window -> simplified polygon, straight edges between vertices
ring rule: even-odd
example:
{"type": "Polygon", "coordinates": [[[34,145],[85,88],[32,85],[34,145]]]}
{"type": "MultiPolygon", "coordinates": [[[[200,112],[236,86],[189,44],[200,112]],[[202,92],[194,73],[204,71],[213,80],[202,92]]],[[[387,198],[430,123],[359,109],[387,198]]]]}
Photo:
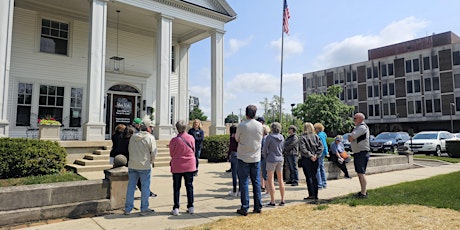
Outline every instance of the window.
{"type": "Polygon", "coordinates": [[[388,103],[383,103],[383,115],[385,116],[389,115],[389,112],[388,103]]]}
{"type": "Polygon", "coordinates": [[[388,64],[388,75],[390,76],[394,75],[394,67],[392,66],[395,66],[391,63],[392,64],[388,64]]]}
{"type": "Polygon", "coordinates": [[[460,105],[460,97],[456,97],[455,100],[455,111],[459,111],[460,105]]]}
{"type": "Polygon", "coordinates": [[[396,103],[390,103],[390,114],[392,115],[396,115],[396,103]]]}
{"type": "Polygon", "coordinates": [[[352,89],[348,88],[347,91],[347,96],[348,100],[351,100],[352,98],[352,89]]]}
{"type": "Polygon", "coordinates": [[[64,92],[64,87],[51,86],[45,85],[40,85],[39,105],[38,118],[54,117],[54,118],[62,123],[62,119],[64,92]]]}
{"type": "Polygon", "coordinates": [[[375,116],[380,116],[380,113],[379,104],[375,104],[377,105],[374,105],[374,110],[375,108],[374,115],[375,116]]]}
{"type": "Polygon", "coordinates": [[[375,85],[374,88],[374,97],[379,97],[379,85],[375,85]]]}
{"type": "Polygon", "coordinates": [[[423,60],[423,69],[425,70],[429,70],[430,68],[430,57],[424,57],[423,60]]]}
{"type": "Polygon", "coordinates": [[[437,112],[441,112],[441,104],[440,99],[434,99],[434,111],[437,112]]]}
{"type": "Polygon", "coordinates": [[[406,85],[407,93],[413,93],[413,87],[412,82],[413,81],[410,80],[406,81],[406,85]]]}
{"type": "Polygon", "coordinates": [[[368,98],[371,98],[373,95],[372,91],[373,87],[372,86],[368,86],[368,98]]]}
{"type": "Polygon", "coordinates": [[[353,99],[357,99],[357,88],[353,88],[353,99]]]}
{"type": "Polygon", "coordinates": [[[352,72],[352,77],[353,81],[356,81],[357,79],[357,72],[358,71],[354,70],[352,72]]]}
{"type": "Polygon", "coordinates": [[[414,114],[414,101],[408,101],[408,107],[407,105],[408,113],[409,114],[414,114]]]}
{"type": "Polygon", "coordinates": [[[394,83],[389,83],[389,95],[395,95],[395,88],[394,83]]]}
{"type": "Polygon", "coordinates": [[[172,46],[171,51],[171,72],[173,72],[174,73],[176,68],[174,67],[176,67],[175,64],[176,66],[175,57],[175,48],[176,47],[172,46]]]}
{"type": "Polygon", "coordinates": [[[412,60],[413,64],[413,70],[414,72],[418,72],[420,70],[419,65],[419,59],[414,59],[412,60]]]}
{"type": "Polygon", "coordinates": [[[367,79],[371,79],[372,77],[372,71],[371,67],[367,67],[367,79]]]}
{"type": "Polygon", "coordinates": [[[351,77],[351,72],[347,71],[346,76],[347,74],[347,82],[351,82],[352,78],[351,77]]]}
{"type": "Polygon", "coordinates": [[[378,69],[375,65],[373,68],[373,76],[374,78],[378,78],[379,77],[378,74],[378,69]]]}
{"type": "Polygon", "coordinates": [[[69,127],[81,127],[81,121],[82,105],[83,89],[81,88],[71,88],[70,106],[70,110],[69,127]]]}
{"type": "Polygon", "coordinates": [[[455,88],[460,88],[460,74],[455,74],[454,77],[454,84],[455,88]]]}
{"type": "Polygon", "coordinates": [[[434,77],[432,78],[433,88],[432,86],[433,91],[440,90],[439,79],[439,77],[434,77]]]}
{"type": "Polygon", "coordinates": [[[420,100],[416,100],[415,103],[415,113],[418,114],[422,113],[422,105],[420,100]]]}
{"type": "Polygon", "coordinates": [[[425,78],[424,81],[425,91],[428,92],[426,91],[431,91],[431,78],[425,78]]]}
{"type": "Polygon", "coordinates": [[[419,93],[421,89],[420,80],[414,80],[414,93],[419,93]]]}
{"type": "Polygon", "coordinates": [[[455,51],[454,53],[453,51],[453,65],[460,65],[460,55],[459,51],[455,51]]]}
{"type": "Polygon", "coordinates": [[[381,66],[382,76],[387,76],[387,66],[388,65],[384,64],[381,66]]]}
{"type": "Polygon", "coordinates": [[[432,104],[432,100],[430,99],[426,99],[428,100],[425,100],[426,113],[432,113],[433,111],[432,104]]]}
{"type": "Polygon", "coordinates": [[[69,25],[66,23],[51,20],[47,19],[42,19],[41,28],[40,48],[40,52],[51,53],[55,54],[68,55],[68,49],[69,25]]]}
{"type": "Polygon", "coordinates": [[[382,96],[387,96],[388,94],[388,87],[386,83],[384,84],[382,84],[382,96]]]}
{"type": "Polygon", "coordinates": [[[18,86],[18,95],[16,119],[16,125],[19,126],[30,126],[31,111],[32,91],[33,85],[31,84],[23,83],[19,83],[18,86]]]}
{"type": "Polygon", "coordinates": [[[369,116],[374,116],[373,107],[373,105],[368,105],[368,112],[369,116]]]}
{"type": "Polygon", "coordinates": [[[406,60],[405,65],[406,63],[405,69],[406,67],[406,73],[411,73],[412,71],[412,61],[410,60],[406,60]]]}
{"type": "Polygon", "coordinates": [[[438,66],[438,57],[439,56],[435,55],[433,56],[432,57],[432,61],[431,59],[432,63],[432,69],[440,68],[438,66]]]}

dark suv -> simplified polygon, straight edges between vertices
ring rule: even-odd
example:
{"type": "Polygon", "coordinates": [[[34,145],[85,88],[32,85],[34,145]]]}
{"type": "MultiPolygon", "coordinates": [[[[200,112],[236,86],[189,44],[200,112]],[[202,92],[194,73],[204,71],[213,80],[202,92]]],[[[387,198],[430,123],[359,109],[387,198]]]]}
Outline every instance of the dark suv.
{"type": "Polygon", "coordinates": [[[399,145],[404,145],[404,143],[408,140],[410,140],[410,135],[406,132],[383,132],[378,135],[374,139],[370,141],[370,147],[372,152],[382,152],[391,151],[396,152],[399,145]]]}

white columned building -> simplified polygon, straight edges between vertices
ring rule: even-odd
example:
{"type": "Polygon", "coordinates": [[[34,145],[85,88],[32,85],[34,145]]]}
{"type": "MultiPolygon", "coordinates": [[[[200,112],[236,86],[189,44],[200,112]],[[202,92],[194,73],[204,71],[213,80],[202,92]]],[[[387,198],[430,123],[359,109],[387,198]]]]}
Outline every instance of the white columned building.
{"type": "Polygon", "coordinates": [[[213,135],[220,134],[224,134],[225,130],[223,114],[223,63],[224,31],[217,30],[213,33],[211,37],[211,121],[210,134],[213,135]]]}
{"type": "Polygon", "coordinates": [[[0,3],[0,104],[0,137],[4,137],[8,136],[9,123],[8,118],[7,108],[8,104],[8,90],[10,74],[11,46],[13,19],[14,0],[2,0],[0,3]]]}

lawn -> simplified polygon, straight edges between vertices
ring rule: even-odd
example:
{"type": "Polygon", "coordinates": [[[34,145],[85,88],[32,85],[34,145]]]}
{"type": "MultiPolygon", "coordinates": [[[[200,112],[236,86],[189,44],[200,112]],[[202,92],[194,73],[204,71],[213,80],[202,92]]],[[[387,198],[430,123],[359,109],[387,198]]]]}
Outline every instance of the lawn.
{"type": "Polygon", "coordinates": [[[85,178],[77,174],[70,172],[64,172],[64,173],[52,175],[36,176],[27,177],[21,178],[16,178],[4,179],[0,180],[0,187],[15,186],[24,185],[41,184],[59,182],[78,181],[82,180],[86,180],[85,178]]]}
{"type": "Polygon", "coordinates": [[[460,158],[455,158],[440,156],[442,157],[434,156],[418,155],[414,155],[414,158],[421,159],[426,159],[439,160],[452,163],[460,163],[460,158]]]}

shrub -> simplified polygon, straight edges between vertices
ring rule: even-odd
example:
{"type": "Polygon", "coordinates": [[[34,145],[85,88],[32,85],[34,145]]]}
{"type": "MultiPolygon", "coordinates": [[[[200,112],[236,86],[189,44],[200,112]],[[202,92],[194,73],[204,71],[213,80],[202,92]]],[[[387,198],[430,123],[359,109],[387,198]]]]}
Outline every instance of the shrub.
{"type": "Polygon", "coordinates": [[[229,138],[230,138],[228,134],[224,135],[217,135],[205,137],[203,144],[203,150],[202,148],[201,158],[208,159],[208,162],[223,162],[227,161],[227,156],[229,144],[229,138]]]}
{"type": "Polygon", "coordinates": [[[63,170],[65,165],[67,152],[66,152],[65,148],[59,146],[57,142],[38,140],[19,138],[0,138],[0,179],[15,178],[30,176],[34,176],[54,174],[58,173],[63,170]]]}

